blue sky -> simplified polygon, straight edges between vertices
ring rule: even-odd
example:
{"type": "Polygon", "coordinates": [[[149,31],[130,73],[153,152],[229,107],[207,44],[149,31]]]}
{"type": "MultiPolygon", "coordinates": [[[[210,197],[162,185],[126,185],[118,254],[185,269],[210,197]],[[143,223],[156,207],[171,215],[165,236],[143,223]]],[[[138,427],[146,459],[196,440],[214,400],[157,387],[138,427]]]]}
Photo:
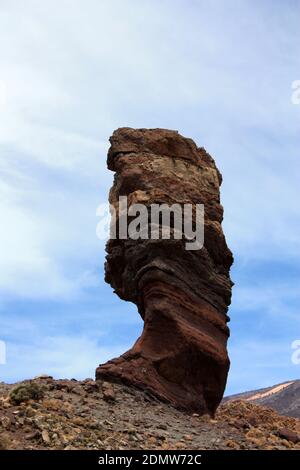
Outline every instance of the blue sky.
{"type": "Polygon", "coordinates": [[[0,338],[7,346],[7,365],[0,365],[0,381],[15,381],[42,373],[77,378],[92,376],[98,364],[125,351],[139,335],[142,325],[134,305],[120,301],[103,281],[104,243],[96,238],[96,207],[106,201],[113,174],[106,169],[108,138],[117,126],[173,128],[205,148],[214,156],[223,175],[222,200],[225,209],[224,230],[236,260],[231,274],[235,284],[231,309],[231,336],[229,347],[232,365],[228,382],[227,394],[298,378],[300,367],[291,363],[291,342],[300,338],[299,302],[300,298],[299,181],[300,107],[291,103],[292,81],[300,79],[299,28],[300,1],[271,0],[125,0],[26,0],[1,0],[0,7],[0,338]]]}

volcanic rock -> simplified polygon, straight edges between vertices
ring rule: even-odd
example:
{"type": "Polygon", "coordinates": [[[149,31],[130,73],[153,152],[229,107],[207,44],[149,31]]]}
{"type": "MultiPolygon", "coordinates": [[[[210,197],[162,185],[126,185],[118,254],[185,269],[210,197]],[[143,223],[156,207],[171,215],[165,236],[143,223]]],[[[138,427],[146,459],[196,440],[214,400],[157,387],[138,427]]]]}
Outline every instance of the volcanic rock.
{"type": "Polygon", "coordinates": [[[98,451],[121,450],[154,450],[158,451],[177,450],[230,450],[234,449],[265,450],[300,450],[300,442],[297,438],[300,434],[300,419],[279,416],[274,410],[244,401],[231,401],[222,405],[218,409],[214,420],[207,415],[201,416],[179,410],[167,403],[160,402],[153,396],[135,387],[118,384],[113,384],[115,399],[113,404],[105,399],[104,395],[99,393],[100,383],[94,390],[86,388],[87,381],[76,381],[76,387],[71,380],[47,380],[39,378],[32,381],[45,390],[42,400],[16,404],[11,402],[9,398],[10,391],[17,386],[25,384],[29,381],[17,384],[4,384],[0,382],[0,450],[93,450],[98,451]],[[254,427],[250,425],[250,420],[255,414],[256,422],[254,427]],[[57,390],[61,390],[61,397],[57,398],[57,390]],[[242,420],[249,425],[240,426],[242,420]]]}
{"type": "Polygon", "coordinates": [[[286,428],[283,428],[279,430],[278,435],[282,438],[292,442],[296,444],[296,443],[300,442],[300,438],[297,433],[294,432],[286,428]]]}
{"type": "MultiPolygon", "coordinates": [[[[223,215],[219,190],[222,179],[213,159],[203,148],[198,148],[191,139],[185,138],[175,131],[160,129],[142,129],[120,128],[110,138],[111,146],[108,153],[108,168],[116,173],[109,197],[109,201],[116,211],[116,221],[120,221],[122,212],[119,206],[120,196],[128,196],[128,206],[141,203],[150,209],[152,204],[192,204],[193,208],[198,204],[204,204],[204,245],[201,249],[193,250],[186,249],[186,239],[162,239],[139,239],[112,237],[107,244],[106,279],[121,299],[135,303],[144,322],[143,332],[131,349],[118,358],[99,366],[96,371],[96,379],[125,384],[140,388],[159,398],[179,408],[213,415],[222,398],[229,368],[229,360],[226,347],[229,334],[227,310],[231,299],[231,283],[229,271],[234,258],[227,246],[221,226],[223,215]]],[[[196,223],[194,210],[192,223],[196,223]]]]}

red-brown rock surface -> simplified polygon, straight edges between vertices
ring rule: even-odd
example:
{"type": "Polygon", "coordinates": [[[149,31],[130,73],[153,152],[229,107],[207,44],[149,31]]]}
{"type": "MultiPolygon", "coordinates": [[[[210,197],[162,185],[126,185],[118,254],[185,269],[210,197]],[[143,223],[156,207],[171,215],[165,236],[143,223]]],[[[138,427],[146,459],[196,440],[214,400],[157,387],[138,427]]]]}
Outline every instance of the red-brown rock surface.
{"type": "Polygon", "coordinates": [[[231,297],[231,283],[229,272],[233,259],[224,237],[221,226],[223,211],[220,201],[219,187],[222,179],[213,159],[203,148],[198,148],[192,140],[183,137],[175,131],[160,129],[141,129],[121,128],[114,132],[108,154],[108,168],[115,172],[114,184],[111,190],[109,201],[118,210],[119,196],[128,196],[129,204],[142,203],[149,206],[153,203],[204,204],[205,209],[204,248],[192,251],[186,250],[185,240],[153,240],[111,239],[107,245],[106,278],[120,298],[135,303],[144,322],[144,328],[141,336],[130,350],[118,358],[98,367],[95,378],[124,383],[149,391],[161,399],[183,409],[195,410],[201,413],[214,413],[223,396],[229,365],[226,346],[229,333],[227,312],[231,297]]]}

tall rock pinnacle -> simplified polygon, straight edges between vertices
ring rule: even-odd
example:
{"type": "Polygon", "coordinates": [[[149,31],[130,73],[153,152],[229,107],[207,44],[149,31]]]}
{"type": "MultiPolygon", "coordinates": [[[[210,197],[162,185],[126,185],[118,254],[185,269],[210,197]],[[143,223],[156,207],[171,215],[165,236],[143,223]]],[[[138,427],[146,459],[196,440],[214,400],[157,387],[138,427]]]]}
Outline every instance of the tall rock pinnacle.
{"type": "Polygon", "coordinates": [[[204,205],[204,247],[196,250],[187,250],[185,239],[153,239],[111,238],[107,245],[106,278],[120,298],[135,303],[144,322],[143,332],[131,349],[118,358],[99,366],[96,371],[96,378],[124,383],[147,390],[159,398],[183,409],[213,414],[222,398],[229,368],[229,360],[226,347],[229,334],[227,310],[230,303],[232,283],[228,274],[234,258],[227,246],[221,227],[223,215],[219,190],[222,179],[213,159],[203,148],[198,148],[191,139],[185,138],[175,131],[160,129],[142,129],[120,128],[110,138],[111,146],[108,153],[108,168],[116,174],[109,198],[110,203],[117,211],[117,221],[120,217],[119,196],[128,196],[128,208],[133,204],[143,204],[149,208],[154,204],[204,205]]]}

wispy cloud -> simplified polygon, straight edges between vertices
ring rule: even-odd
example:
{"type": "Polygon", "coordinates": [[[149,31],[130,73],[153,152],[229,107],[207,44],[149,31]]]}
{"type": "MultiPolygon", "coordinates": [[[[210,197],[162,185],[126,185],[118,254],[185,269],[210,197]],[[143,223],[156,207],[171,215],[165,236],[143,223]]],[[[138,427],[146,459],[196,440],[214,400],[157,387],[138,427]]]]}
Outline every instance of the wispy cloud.
{"type": "Polygon", "coordinates": [[[293,364],[291,359],[293,351],[291,345],[294,338],[290,338],[290,340],[285,340],[273,339],[272,341],[264,339],[258,340],[254,339],[247,341],[242,339],[233,341],[229,349],[230,355],[239,359],[232,362],[228,384],[226,390],[226,395],[267,387],[283,381],[296,379],[299,375],[299,366],[293,364]]]}
{"type": "MultiPolygon", "coordinates": [[[[50,311],[53,324],[59,328],[64,304],[73,302],[77,322],[84,324],[86,311],[91,305],[81,304],[81,313],[74,306],[87,295],[88,303],[94,298],[90,293],[103,289],[102,272],[105,245],[96,238],[96,207],[106,199],[113,176],[105,169],[109,134],[118,126],[173,128],[194,139],[214,156],[223,174],[222,199],[225,209],[224,229],[237,261],[233,273],[236,284],[232,309],[232,337],[238,334],[250,341],[239,320],[239,312],[246,318],[247,330],[256,335],[254,321],[268,332],[270,314],[283,310],[291,323],[296,315],[297,279],[289,266],[299,258],[299,142],[300,107],[291,104],[291,83],[299,77],[299,2],[252,1],[176,0],[152,1],[122,0],[30,0],[22,3],[13,0],[0,2],[0,203],[1,219],[0,242],[0,286],[2,315],[13,315],[11,301],[26,301],[26,318],[37,302],[42,302],[45,314],[50,311]],[[263,268],[272,262],[281,267],[283,260],[287,262],[284,282],[269,280],[270,270],[263,268]],[[59,314],[52,311],[54,302],[60,303],[59,314]],[[257,263],[257,272],[249,272],[253,260],[257,263]],[[242,278],[246,269],[249,273],[247,279],[242,278]]],[[[111,311],[110,323],[119,321],[112,292],[108,288],[101,298],[94,301],[94,310],[103,314],[111,311]]],[[[57,337],[44,325],[36,334],[48,338],[57,337]]],[[[271,332],[278,332],[284,321],[283,315],[278,315],[271,332]]],[[[98,346],[88,346],[81,337],[82,344],[87,350],[87,362],[98,346]]],[[[62,362],[72,364],[70,356],[61,352],[62,362]]],[[[237,347],[232,353],[234,368],[239,356],[237,347]]],[[[133,335],[124,324],[124,335],[133,340],[133,335]]],[[[43,363],[50,364],[50,356],[46,354],[43,363]]],[[[119,311],[132,311],[124,304],[119,311]]],[[[36,342],[32,345],[40,351],[42,346],[36,342]]],[[[58,339],[54,346],[62,352],[58,339]]],[[[73,338],[68,324],[68,338],[73,338]]]]}
{"type": "Polygon", "coordinates": [[[82,378],[90,377],[94,378],[95,373],[95,369],[99,363],[104,363],[110,358],[118,356],[128,348],[128,344],[106,347],[101,346],[101,341],[82,336],[63,336],[44,337],[29,343],[18,342],[18,343],[7,344],[6,365],[1,365],[1,373],[4,374],[7,381],[12,382],[38,375],[45,374],[53,375],[56,378],[82,378]]]}

